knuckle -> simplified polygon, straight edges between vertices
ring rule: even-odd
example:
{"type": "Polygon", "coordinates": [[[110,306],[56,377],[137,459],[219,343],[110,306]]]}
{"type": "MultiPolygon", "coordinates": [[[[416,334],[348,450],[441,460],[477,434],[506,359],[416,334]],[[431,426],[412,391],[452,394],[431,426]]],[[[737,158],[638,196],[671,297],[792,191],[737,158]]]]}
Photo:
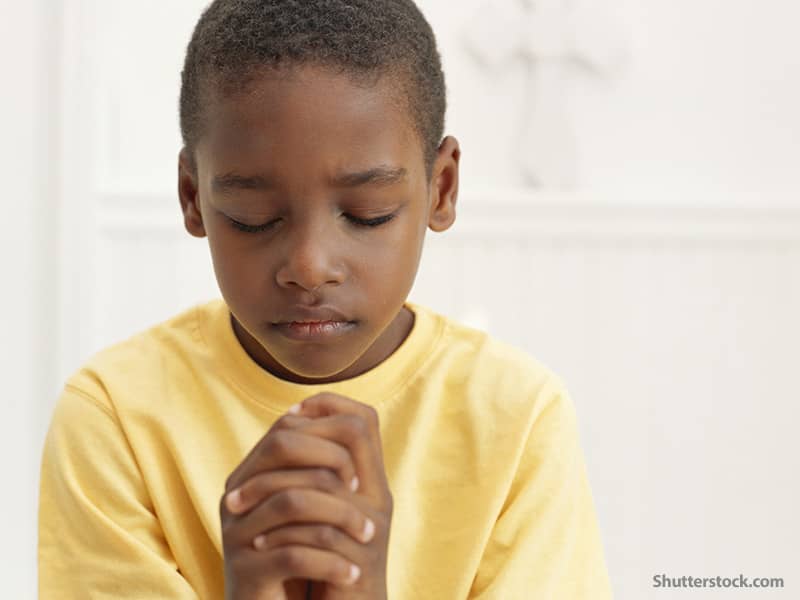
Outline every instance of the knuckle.
{"type": "Polygon", "coordinates": [[[360,416],[350,415],[347,418],[347,425],[349,434],[357,438],[365,438],[369,430],[368,424],[360,416]]]}
{"type": "Polygon", "coordinates": [[[278,566],[285,571],[292,573],[302,571],[305,565],[305,552],[299,546],[283,546],[276,550],[276,555],[275,559],[278,566]]]}
{"type": "Polygon", "coordinates": [[[344,486],[341,480],[332,470],[325,468],[317,469],[314,476],[317,487],[327,491],[334,491],[344,486]]]}
{"type": "Polygon", "coordinates": [[[315,409],[319,402],[324,402],[325,398],[330,394],[327,392],[318,392],[302,400],[302,405],[304,409],[315,409]]]}
{"type": "Polygon", "coordinates": [[[269,438],[268,443],[264,444],[263,449],[263,454],[270,456],[286,457],[288,453],[290,445],[290,440],[289,440],[285,430],[277,430],[269,438]]]}
{"type": "Polygon", "coordinates": [[[288,416],[284,414],[276,420],[273,424],[271,429],[276,432],[279,430],[289,428],[289,421],[288,416]]]}
{"type": "Polygon", "coordinates": [[[303,498],[303,494],[297,489],[291,489],[283,490],[278,496],[277,502],[279,511],[285,514],[293,515],[301,512],[305,506],[305,502],[303,498]]]}
{"type": "Polygon", "coordinates": [[[315,536],[315,542],[319,545],[323,547],[329,548],[335,545],[339,538],[338,530],[335,527],[328,525],[316,527],[315,536]]]}
{"type": "Polygon", "coordinates": [[[354,415],[341,415],[341,427],[346,440],[353,442],[364,438],[367,432],[367,428],[363,418],[354,415]]]}

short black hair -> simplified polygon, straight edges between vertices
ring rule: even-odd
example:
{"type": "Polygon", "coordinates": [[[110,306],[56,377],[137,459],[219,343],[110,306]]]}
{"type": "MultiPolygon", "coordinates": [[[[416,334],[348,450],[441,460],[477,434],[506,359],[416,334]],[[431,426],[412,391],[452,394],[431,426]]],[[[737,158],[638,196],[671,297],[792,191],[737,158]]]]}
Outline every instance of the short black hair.
{"type": "Polygon", "coordinates": [[[244,90],[263,68],[283,69],[307,64],[322,66],[367,82],[386,76],[392,77],[399,87],[400,95],[422,144],[425,163],[429,175],[443,135],[446,98],[444,76],[434,34],[428,22],[412,0],[215,0],[204,11],[195,28],[186,52],[180,95],[180,125],[183,142],[194,162],[194,149],[203,132],[203,107],[213,90],[225,96],[244,90]]]}

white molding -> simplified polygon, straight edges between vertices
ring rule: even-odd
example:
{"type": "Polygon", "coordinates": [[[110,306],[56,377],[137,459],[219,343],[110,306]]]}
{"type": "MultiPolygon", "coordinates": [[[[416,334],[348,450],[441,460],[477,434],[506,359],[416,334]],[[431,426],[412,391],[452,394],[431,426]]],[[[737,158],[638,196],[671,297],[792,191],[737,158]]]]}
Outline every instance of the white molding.
{"type": "Polygon", "coordinates": [[[62,7],[61,37],[58,57],[60,74],[58,108],[60,123],[58,146],[59,163],[57,184],[59,205],[58,224],[59,239],[58,268],[58,380],[63,382],[74,368],[73,360],[75,355],[84,356],[86,349],[84,330],[91,326],[95,271],[96,214],[94,207],[91,184],[93,113],[91,87],[94,66],[88,40],[92,40],[86,21],[90,16],[85,2],[78,0],[64,0],[62,7]]]}

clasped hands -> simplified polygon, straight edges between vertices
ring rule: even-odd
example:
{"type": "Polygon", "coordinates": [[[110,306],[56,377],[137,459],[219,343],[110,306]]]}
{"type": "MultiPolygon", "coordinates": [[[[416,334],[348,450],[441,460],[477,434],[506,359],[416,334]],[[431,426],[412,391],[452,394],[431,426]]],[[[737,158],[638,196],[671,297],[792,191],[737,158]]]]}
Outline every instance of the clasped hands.
{"type": "Polygon", "coordinates": [[[321,393],[306,399],[277,420],[228,478],[220,505],[225,568],[226,600],[305,600],[308,585],[314,600],[386,600],[386,565],[393,501],[384,469],[377,412],[372,407],[337,394],[321,393]]]}

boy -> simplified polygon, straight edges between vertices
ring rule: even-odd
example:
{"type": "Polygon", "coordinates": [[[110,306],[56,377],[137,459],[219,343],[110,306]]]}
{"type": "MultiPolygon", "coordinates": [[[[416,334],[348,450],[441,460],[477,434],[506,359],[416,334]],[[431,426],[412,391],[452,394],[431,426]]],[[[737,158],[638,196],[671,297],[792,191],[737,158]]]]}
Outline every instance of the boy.
{"type": "Polygon", "coordinates": [[[442,232],[454,224],[460,150],[455,138],[442,137],[446,89],[431,28],[411,0],[217,0],[204,12],[188,46],[179,105],[184,146],[179,157],[179,196],[187,232],[207,239],[223,299],[201,305],[95,355],[67,383],[55,411],[44,450],[40,498],[39,577],[41,598],[418,599],[606,599],[610,592],[572,404],[560,380],[533,358],[407,300],[417,270],[427,227],[442,232]]]}

